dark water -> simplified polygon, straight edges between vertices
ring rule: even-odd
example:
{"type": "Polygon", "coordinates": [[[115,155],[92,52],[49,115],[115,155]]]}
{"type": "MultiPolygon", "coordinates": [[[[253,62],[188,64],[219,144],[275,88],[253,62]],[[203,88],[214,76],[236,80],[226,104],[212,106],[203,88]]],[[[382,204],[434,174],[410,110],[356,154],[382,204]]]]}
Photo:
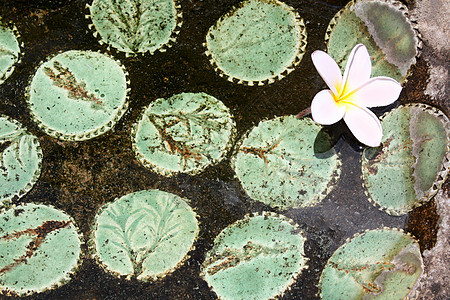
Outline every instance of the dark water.
{"type": "MultiPolygon", "coordinates": [[[[0,0],[0,14],[4,21],[13,21],[20,32],[25,54],[12,75],[0,87],[0,114],[7,115],[17,120],[39,138],[44,154],[42,174],[35,187],[19,201],[50,204],[65,211],[73,217],[86,239],[98,207],[133,191],[156,188],[188,198],[200,217],[201,231],[190,258],[183,266],[162,280],[152,283],[145,283],[114,278],[103,271],[87,255],[80,269],[69,283],[57,289],[30,297],[36,299],[215,299],[215,295],[198,275],[205,254],[212,246],[214,239],[221,230],[248,213],[273,209],[250,199],[243,191],[227,159],[197,176],[181,175],[168,178],[154,174],[142,166],[134,157],[130,139],[131,129],[142,109],[157,98],[168,97],[181,92],[205,92],[221,100],[234,114],[240,136],[261,120],[278,116],[298,113],[309,106],[314,95],[325,86],[312,64],[310,57],[312,51],[325,48],[323,39],[328,22],[347,1],[334,0],[326,1],[290,0],[285,2],[296,9],[305,20],[308,36],[308,44],[304,58],[294,72],[281,81],[262,87],[251,87],[230,83],[216,74],[203,54],[203,44],[207,30],[239,0],[184,0],[180,2],[183,13],[183,26],[174,46],[164,53],[126,58],[123,54],[108,50],[97,42],[88,28],[89,22],[84,16],[87,12],[85,0],[57,1],[44,0],[26,1],[0,0]],[[131,83],[130,108],[113,130],[97,138],[82,142],[63,142],[47,136],[32,122],[26,104],[24,92],[30,78],[40,63],[52,54],[73,49],[102,51],[119,59],[128,71],[131,83]]],[[[340,123],[330,128],[338,139],[337,144],[343,163],[341,176],[335,189],[316,207],[290,210],[281,213],[298,222],[308,239],[304,249],[310,265],[285,295],[284,299],[316,299],[318,279],[327,259],[349,237],[358,232],[385,226],[405,229],[419,238],[422,250],[431,247],[434,243],[437,217],[433,201],[407,216],[394,217],[378,210],[368,202],[362,188],[360,165],[361,149],[348,133],[344,125],[340,123]]],[[[427,70],[424,62],[419,60],[416,70],[401,95],[400,102],[424,101],[423,88],[427,78],[427,70]]]]}

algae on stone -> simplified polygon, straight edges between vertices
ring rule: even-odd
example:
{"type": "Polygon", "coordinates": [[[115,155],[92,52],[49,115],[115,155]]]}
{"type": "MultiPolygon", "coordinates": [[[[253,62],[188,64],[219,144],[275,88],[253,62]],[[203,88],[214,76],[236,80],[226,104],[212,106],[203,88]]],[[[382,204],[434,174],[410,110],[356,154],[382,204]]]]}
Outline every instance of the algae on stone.
{"type": "Polygon", "coordinates": [[[21,54],[19,41],[18,42],[15,30],[10,28],[1,22],[0,18],[0,85],[10,76],[14,69],[15,64],[19,61],[20,54],[21,54]]]}
{"type": "Polygon", "coordinates": [[[157,190],[145,190],[126,195],[104,206],[97,215],[91,239],[91,251],[102,267],[116,275],[143,280],[157,279],[166,275],[182,264],[187,258],[187,253],[193,249],[193,244],[197,237],[199,230],[196,214],[184,200],[176,195],[157,190]]]}
{"type": "Polygon", "coordinates": [[[399,107],[386,114],[382,119],[382,125],[384,134],[382,142],[382,148],[368,148],[364,150],[362,161],[362,171],[364,182],[371,200],[389,213],[395,215],[405,214],[410,210],[428,200],[437,193],[447,176],[450,163],[449,147],[450,142],[449,138],[450,132],[448,118],[441,112],[436,109],[424,104],[414,104],[399,107]]]}
{"type": "Polygon", "coordinates": [[[127,78],[122,66],[118,63],[104,54],[88,51],[72,50],[58,54],[40,65],[30,83],[28,93],[28,103],[32,114],[40,127],[48,134],[54,137],[67,140],[86,140],[101,135],[113,127],[127,109],[127,78]]]}
{"type": "Polygon", "coordinates": [[[353,0],[348,3],[346,7],[337,13],[328,26],[326,37],[328,53],[334,58],[341,68],[344,68],[349,55],[355,45],[362,43],[367,47],[372,60],[372,76],[386,76],[391,77],[402,83],[408,77],[410,69],[415,63],[421,43],[417,32],[408,18],[406,7],[396,0],[353,0]]]}
{"type": "Polygon", "coordinates": [[[208,252],[202,266],[202,276],[221,299],[253,299],[257,300],[273,298],[282,295],[306,266],[307,258],[304,257],[304,244],[306,240],[302,235],[297,225],[285,217],[271,213],[265,213],[261,215],[247,216],[224,229],[215,239],[213,248],[208,252]]]}
{"type": "Polygon", "coordinates": [[[315,205],[323,199],[331,189],[340,172],[340,161],[331,143],[331,138],[323,131],[321,126],[317,124],[309,118],[298,119],[294,116],[286,116],[261,122],[251,130],[243,141],[233,160],[234,169],[244,189],[251,198],[281,209],[296,208],[315,205]]]}
{"type": "Polygon", "coordinates": [[[177,27],[181,25],[181,11],[177,0],[94,0],[91,5],[88,5],[90,12],[90,17],[96,30],[94,36],[100,35],[102,41],[125,53],[130,54],[144,53],[148,52],[152,54],[157,50],[165,46],[170,47],[179,31],[177,27]]]}
{"type": "Polygon", "coordinates": [[[42,152],[37,138],[26,131],[17,121],[4,117],[0,117],[0,203],[0,207],[6,205],[9,200],[16,196],[21,197],[31,189],[39,177],[41,170],[42,152]]]}
{"type": "Polygon", "coordinates": [[[0,215],[0,293],[4,295],[13,295],[22,296],[40,292],[57,287],[66,283],[71,279],[70,275],[78,268],[81,251],[81,240],[73,220],[65,213],[49,206],[37,204],[27,204],[9,209],[0,215]]]}
{"type": "Polygon", "coordinates": [[[133,147],[140,161],[146,166],[165,175],[171,175],[177,172],[190,173],[198,173],[208,166],[216,163],[223,159],[229,149],[234,136],[235,125],[228,108],[215,98],[205,93],[181,93],[166,99],[158,99],[147,108],[134,128],[133,133],[133,147]]]}
{"type": "Polygon", "coordinates": [[[240,84],[244,82],[250,85],[257,84],[271,83],[282,78],[292,71],[302,58],[306,47],[306,31],[303,19],[290,7],[282,2],[275,0],[248,0],[243,2],[236,8],[222,17],[216,24],[209,29],[206,39],[207,54],[221,76],[227,77],[231,82],[236,78],[240,84]]]}
{"type": "Polygon", "coordinates": [[[411,292],[423,271],[423,263],[418,243],[410,236],[398,230],[385,228],[387,229],[370,230],[356,236],[337,249],[328,261],[321,275],[319,286],[321,293],[321,299],[328,300],[376,299],[397,300],[405,299],[411,292]]]}

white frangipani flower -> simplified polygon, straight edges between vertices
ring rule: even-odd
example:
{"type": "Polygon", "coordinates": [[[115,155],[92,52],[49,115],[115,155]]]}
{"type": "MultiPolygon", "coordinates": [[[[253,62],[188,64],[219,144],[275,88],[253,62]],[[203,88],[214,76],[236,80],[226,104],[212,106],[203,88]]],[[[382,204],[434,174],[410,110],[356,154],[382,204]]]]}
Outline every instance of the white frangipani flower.
{"type": "Polygon", "coordinates": [[[337,122],[343,118],[345,122],[355,137],[361,142],[372,147],[376,147],[380,145],[382,138],[382,128],[379,119],[367,107],[387,106],[397,100],[402,89],[401,85],[395,80],[389,77],[382,76],[378,77],[370,78],[372,69],[371,60],[366,47],[362,44],[358,44],[352,50],[346,65],[344,76],[342,76],[340,68],[330,55],[322,51],[314,51],[311,56],[314,64],[318,72],[330,89],[331,90],[323,90],[316,94],[311,105],[311,113],[314,121],[323,125],[329,125],[337,122]]]}

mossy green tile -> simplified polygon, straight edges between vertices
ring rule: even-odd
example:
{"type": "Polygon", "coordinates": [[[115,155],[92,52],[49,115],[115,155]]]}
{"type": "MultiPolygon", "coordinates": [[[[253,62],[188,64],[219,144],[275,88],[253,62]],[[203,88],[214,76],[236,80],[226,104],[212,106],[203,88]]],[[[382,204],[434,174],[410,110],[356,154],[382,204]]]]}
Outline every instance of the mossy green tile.
{"type": "Polygon", "coordinates": [[[410,236],[399,230],[384,228],[386,229],[369,230],[353,238],[337,249],[328,261],[321,275],[319,287],[321,294],[321,299],[345,300],[368,299],[376,299],[397,300],[406,299],[413,289],[423,271],[423,263],[418,243],[410,236]]]}
{"type": "Polygon", "coordinates": [[[0,155],[0,207],[7,205],[8,202],[15,197],[21,197],[31,189],[40,176],[41,170],[41,164],[43,155],[37,138],[33,135],[29,133],[16,121],[4,116],[0,116],[0,146],[2,151],[0,155]]]}
{"type": "Polygon", "coordinates": [[[164,51],[166,47],[171,47],[180,29],[182,16],[180,7],[177,0],[93,0],[91,5],[86,5],[89,9],[90,17],[93,23],[90,27],[94,32],[94,36],[100,36],[100,42],[105,43],[127,54],[143,54],[148,52],[152,54],[157,50],[164,51]]]}
{"type": "Polygon", "coordinates": [[[104,269],[113,274],[127,278],[135,278],[146,281],[163,277],[178,267],[188,258],[187,253],[193,249],[193,243],[197,238],[199,230],[196,214],[185,200],[176,195],[157,190],[145,190],[126,195],[102,207],[96,217],[90,243],[91,252],[98,262],[104,269]]]}
{"type": "Polygon", "coordinates": [[[20,60],[21,54],[20,44],[18,40],[18,35],[17,31],[15,27],[11,25],[9,26],[1,21],[0,17],[0,84],[2,84],[11,74],[14,71],[15,65],[20,60]]]}
{"type": "Polygon", "coordinates": [[[28,295],[55,288],[68,282],[80,264],[81,244],[81,238],[72,218],[63,212],[52,207],[38,204],[27,204],[9,209],[0,215],[0,293],[4,295],[28,295]]]}
{"type": "Polygon", "coordinates": [[[447,176],[450,164],[449,159],[450,137],[449,120],[442,112],[430,106],[423,104],[410,104],[412,105],[401,106],[384,115],[382,119],[383,134],[382,148],[368,148],[364,150],[362,161],[362,171],[364,183],[371,201],[384,210],[393,215],[405,214],[413,208],[420,205],[434,196],[441,187],[447,176]]]}
{"type": "Polygon", "coordinates": [[[127,74],[119,63],[105,55],[97,52],[76,50],[72,50],[61,53],[50,58],[45,62],[41,64],[34,75],[28,88],[28,105],[35,120],[46,133],[54,137],[65,140],[86,140],[101,135],[113,127],[127,109],[127,74]]]}
{"type": "Polygon", "coordinates": [[[293,8],[278,0],[248,0],[241,3],[231,11],[219,19],[217,23],[210,28],[206,37],[206,52],[219,74],[231,81],[235,80],[240,83],[245,83],[251,85],[261,85],[265,83],[270,83],[282,78],[292,71],[301,61],[306,47],[306,29],[303,21],[293,8]]]}
{"type": "Polygon", "coordinates": [[[166,99],[158,99],[149,106],[141,116],[133,131],[133,147],[139,160],[146,166],[164,175],[172,175],[178,172],[194,174],[200,172],[210,165],[216,164],[224,158],[234,140],[235,130],[235,124],[228,108],[221,102],[212,96],[205,93],[181,93],[166,99]]]}
{"type": "Polygon", "coordinates": [[[309,118],[298,119],[294,116],[285,116],[266,121],[262,121],[248,133],[233,159],[233,164],[235,172],[247,194],[252,198],[274,207],[282,209],[296,208],[315,205],[323,199],[334,186],[340,173],[340,161],[332,144],[330,136],[322,130],[322,127],[309,118]]]}
{"type": "Polygon", "coordinates": [[[353,0],[348,3],[346,7],[337,13],[328,26],[326,38],[328,53],[334,58],[341,68],[345,68],[346,62],[351,51],[355,45],[362,43],[366,46],[372,59],[372,76],[386,76],[391,77],[402,83],[409,76],[411,68],[415,63],[422,44],[418,32],[408,17],[407,8],[397,0],[353,0]]]}
{"type": "Polygon", "coordinates": [[[266,212],[261,215],[247,216],[224,229],[215,239],[213,248],[208,252],[202,266],[202,276],[221,299],[259,299],[270,299],[282,295],[306,266],[307,258],[304,257],[304,244],[306,240],[302,235],[296,224],[281,215],[266,212]]]}

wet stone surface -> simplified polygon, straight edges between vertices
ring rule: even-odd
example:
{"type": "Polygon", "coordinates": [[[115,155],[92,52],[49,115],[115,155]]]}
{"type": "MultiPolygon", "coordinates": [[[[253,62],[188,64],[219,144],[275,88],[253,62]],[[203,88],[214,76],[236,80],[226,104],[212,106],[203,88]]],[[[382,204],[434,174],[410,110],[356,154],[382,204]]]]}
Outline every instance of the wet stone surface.
{"type": "MultiPolygon", "coordinates": [[[[0,87],[0,113],[17,120],[32,134],[37,136],[43,151],[42,174],[32,190],[19,200],[13,198],[12,203],[45,203],[62,210],[73,218],[84,238],[88,240],[98,209],[103,205],[132,192],[149,189],[157,189],[186,198],[199,217],[199,234],[189,258],[176,270],[162,279],[150,283],[132,279],[118,278],[104,271],[90,256],[86,245],[82,245],[83,260],[80,268],[68,283],[56,289],[33,295],[29,299],[122,299],[126,298],[193,299],[217,299],[216,295],[200,275],[201,266],[217,235],[226,227],[250,213],[268,211],[280,213],[296,223],[307,239],[304,246],[308,266],[283,295],[283,299],[317,299],[319,277],[329,258],[347,239],[360,232],[385,226],[405,229],[418,237],[422,252],[434,246],[438,217],[433,201],[402,216],[391,216],[373,206],[363,192],[361,174],[361,146],[355,141],[342,122],[327,128],[334,138],[335,148],[342,160],[341,175],[334,189],[317,206],[279,211],[249,197],[242,188],[230,164],[231,153],[217,165],[207,167],[202,173],[195,175],[178,174],[168,178],[148,170],[136,159],[132,147],[131,132],[142,111],[158,98],[167,98],[183,92],[204,92],[219,99],[228,107],[235,118],[238,138],[263,120],[285,115],[294,115],[308,107],[315,94],[326,86],[311,64],[310,55],[316,49],[325,49],[324,37],[328,24],[333,17],[348,2],[337,0],[321,1],[305,0],[285,2],[300,14],[304,20],[308,34],[308,45],[302,61],[293,72],[281,80],[261,87],[234,84],[219,76],[204,55],[206,34],[218,19],[240,2],[235,0],[205,1],[182,0],[183,23],[175,44],[164,53],[126,57],[125,54],[98,43],[89,28],[90,20],[84,17],[88,12],[85,0],[59,1],[41,0],[37,1],[5,0],[0,5],[0,14],[4,21],[13,21],[24,43],[22,59],[8,79],[0,87]],[[102,135],[86,141],[71,142],[55,139],[44,133],[32,119],[26,103],[25,93],[30,80],[40,63],[56,53],[71,50],[85,50],[100,51],[121,61],[128,71],[130,81],[129,108],[114,128],[102,135]],[[425,217],[427,223],[420,222],[425,217]]],[[[399,99],[400,103],[425,102],[441,108],[446,99],[433,99],[423,93],[429,77],[427,63],[419,57],[416,66],[399,99]]],[[[374,110],[379,115],[392,108],[374,110]]]]}

